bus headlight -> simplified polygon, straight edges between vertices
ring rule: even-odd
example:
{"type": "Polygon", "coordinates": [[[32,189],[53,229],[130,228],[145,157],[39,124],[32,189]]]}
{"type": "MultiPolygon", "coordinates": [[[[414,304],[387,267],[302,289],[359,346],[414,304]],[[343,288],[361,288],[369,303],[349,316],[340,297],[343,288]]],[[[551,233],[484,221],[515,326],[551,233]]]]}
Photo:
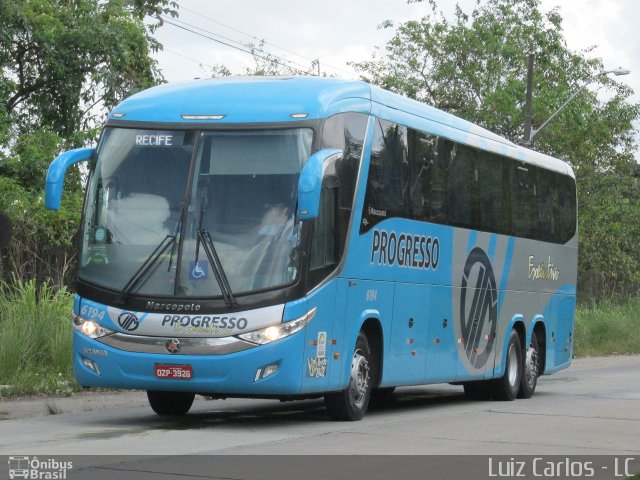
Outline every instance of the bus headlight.
{"type": "Polygon", "coordinates": [[[243,334],[237,335],[238,338],[260,345],[266,344],[289,336],[299,331],[306,326],[309,321],[314,317],[317,309],[313,308],[303,316],[297,319],[279,324],[266,327],[262,329],[249,332],[243,334]]]}
{"type": "Polygon", "coordinates": [[[73,325],[76,330],[93,339],[103,337],[115,333],[114,331],[107,328],[97,323],[90,320],[86,320],[79,316],[74,316],[72,320],[73,325]]]}

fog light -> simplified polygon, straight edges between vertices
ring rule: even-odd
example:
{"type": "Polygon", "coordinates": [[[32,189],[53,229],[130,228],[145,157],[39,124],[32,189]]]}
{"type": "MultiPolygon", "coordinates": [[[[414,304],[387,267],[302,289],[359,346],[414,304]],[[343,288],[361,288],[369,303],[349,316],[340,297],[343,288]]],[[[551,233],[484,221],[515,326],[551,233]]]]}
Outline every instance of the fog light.
{"type": "Polygon", "coordinates": [[[277,364],[273,364],[257,370],[254,378],[254,382],[257,382],[259,380],[264,379],[272,375],[277,371],[279,367],[277,364]]]}
{"type": "Polygon", "coordinates": [[[98,364],[94,361],[85,357],[82,357],[83,364],[90,370],[98,375],[102,375],[99,367],[98,364]]]}
{"type": "Polygon", "coordinates": [[[278,369],[278,365],[277,365],[273,364],[275,365],[270,365],[264,368],[263,375],[262,373],[262,378],[264,379],[270,376],[275,373],[278,369]]]}

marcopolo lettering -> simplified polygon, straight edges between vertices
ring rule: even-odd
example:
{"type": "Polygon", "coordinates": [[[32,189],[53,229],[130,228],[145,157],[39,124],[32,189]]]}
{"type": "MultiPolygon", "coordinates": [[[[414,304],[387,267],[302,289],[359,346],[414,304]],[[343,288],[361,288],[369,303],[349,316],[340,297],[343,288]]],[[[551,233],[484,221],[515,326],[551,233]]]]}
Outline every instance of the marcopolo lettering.
{"type": "Polygon", "coordinates": [[[214,327],[243,330],[247,328],[248,321],[245,317],[211,316],[165,315],[162,321],[162,326],[174,327],[174,326],[207,328],[214,327]]]}
{"type": "Polygon", "coordinates": [[[201,309],[201,305],[193,303],[189,304],[165,303],[161,303],[152,301],[148,301],[146,305],[146,310],[165,310],[179,312],[186,311],[184,312],[192,311],[196,312],[201,309]]]}
{"type": "Polygon", "coordinates": [[[379,265],[421,269],[429,270],[430,269],[436,270],[438,266],[440,254],[440,248],[439,239],[436,237],[403,233],[389,232],[382,230],[374,229],[373,234],[370,263],[379,265]]]}

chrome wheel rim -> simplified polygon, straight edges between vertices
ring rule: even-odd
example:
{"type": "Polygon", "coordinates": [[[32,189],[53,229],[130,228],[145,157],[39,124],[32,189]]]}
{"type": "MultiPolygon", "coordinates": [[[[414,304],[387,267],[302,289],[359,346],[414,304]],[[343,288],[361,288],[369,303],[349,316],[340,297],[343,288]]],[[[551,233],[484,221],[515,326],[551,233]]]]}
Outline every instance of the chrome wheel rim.
{"type": "Polygon", "coordinates": [[[527,385],[532,388],[537,378],[538,364],[538,354],[536,349],[529,347],[526,354],[525,371],[527,385]]]}
{"type": "Polygon", "coordinates": [[[355,405],[359,408],[363,408],[364,404],[366,400],[369,388],[369,375],[370,371],[369,364],[366,358],[363,354],[361,350],[356,350],[352,359],[350,387],[351,395],[355,405]]]}
{"type": "Polygon", "coordinates": [[[517,386],[518,380],[518,360],[516,351],[514,345],[510,345],[508,353],[508,378],[509,384],[513,387],[517,386]]]}

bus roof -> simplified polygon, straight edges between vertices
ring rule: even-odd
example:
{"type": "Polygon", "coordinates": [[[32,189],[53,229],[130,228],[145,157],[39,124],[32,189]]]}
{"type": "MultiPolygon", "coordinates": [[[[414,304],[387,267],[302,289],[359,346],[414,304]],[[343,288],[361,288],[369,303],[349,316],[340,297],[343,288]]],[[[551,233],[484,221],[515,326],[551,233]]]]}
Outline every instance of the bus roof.
{"type": "Polygon", "coordinates": [[[228,77],[164,84],[145,90],[126,99],[113,109],[109,116],[109,123],[115,125],[121,122],[207,125],[248,123],[287,122],[325,118],[340,112],[360,112],[449,138],[456,141],[573,176],[572,170],[565,162],[519,146],[506,139],[472,123],[428,105],[359,81],[317,77],[284,76],[246,77],[228,77]]]}

